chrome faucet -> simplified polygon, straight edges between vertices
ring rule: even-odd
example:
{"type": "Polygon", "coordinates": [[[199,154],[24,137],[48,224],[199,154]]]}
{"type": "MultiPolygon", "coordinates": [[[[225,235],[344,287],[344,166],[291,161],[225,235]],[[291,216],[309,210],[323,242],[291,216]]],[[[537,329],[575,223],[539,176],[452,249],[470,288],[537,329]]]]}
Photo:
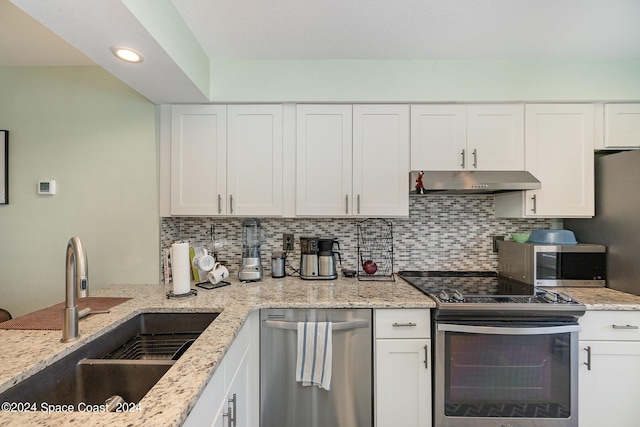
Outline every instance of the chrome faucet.
{"type": "Polygon", "coordinates": [[[66,269],[65,306],[63,310],[62,342],[68,342],[76,340],[79,336],[78,324],[79,322],[79,314],[76,302],[76,298],[83,298],[88,296],[88,267],[86,253],[79,238],[73,236],[68,243],[66,251],[66,269]]]}

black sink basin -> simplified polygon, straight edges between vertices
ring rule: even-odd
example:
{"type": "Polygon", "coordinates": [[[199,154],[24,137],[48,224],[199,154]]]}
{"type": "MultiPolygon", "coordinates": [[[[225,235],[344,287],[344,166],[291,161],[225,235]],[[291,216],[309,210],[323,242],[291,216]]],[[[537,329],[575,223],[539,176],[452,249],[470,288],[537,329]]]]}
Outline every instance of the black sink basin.
{"type": "Polygon", "coordinates": [[[38,410],[46,410],[48,405],[73,405],[75,410],[84,410],[82,405],[105,405],[106,400],[113,396],[119,396],[127,403],[138,403],[211,322],[217,317],[219,313],[141,313],[39,372],[0,394],[0,402],[29,402],[37,405],[38,410]]]}

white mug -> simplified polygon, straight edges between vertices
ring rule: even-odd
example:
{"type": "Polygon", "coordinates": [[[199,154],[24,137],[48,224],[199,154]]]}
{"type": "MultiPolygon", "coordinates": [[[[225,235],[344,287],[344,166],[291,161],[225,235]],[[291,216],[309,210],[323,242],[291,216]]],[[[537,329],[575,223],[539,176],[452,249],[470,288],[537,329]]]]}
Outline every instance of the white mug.
{"type": "Polygon", "coordinates": [[[215,264],[216,264],[215,260],[212,256],[208,254],[207,248],[202,248],[203,253],[198,255],[194,256],[193,261],[193,266],[205,272],[210,271],[215,268],[215,264]]]}
{"type": "Polygon", "coordinates": [[[225,279],[229,277],[229,270],[223,265],[217,262],[216,262],[213,269],[207,273],[207,278],[212,284],[216,284],[225,279]]]}

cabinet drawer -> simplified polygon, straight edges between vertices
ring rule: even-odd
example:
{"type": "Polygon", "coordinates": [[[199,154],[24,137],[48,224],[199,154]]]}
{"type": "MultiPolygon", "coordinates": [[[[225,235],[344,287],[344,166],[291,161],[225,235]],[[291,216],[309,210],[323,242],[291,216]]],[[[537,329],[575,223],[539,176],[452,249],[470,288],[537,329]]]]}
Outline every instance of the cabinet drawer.
{"type": "Polygon", "coordinates": [[[584,316],[580,318],[579,322],[582,327],[580,335],[580,340],[632,341],[640,340],[640,311],[587,311],[584,316]]]}
{"type": "Polygon", "coordinates": [[[426,309],[377,309],[375,312],[375,334],[376,338],[428,338],[431,336],[430,323],[430,310],[426,309]]]}

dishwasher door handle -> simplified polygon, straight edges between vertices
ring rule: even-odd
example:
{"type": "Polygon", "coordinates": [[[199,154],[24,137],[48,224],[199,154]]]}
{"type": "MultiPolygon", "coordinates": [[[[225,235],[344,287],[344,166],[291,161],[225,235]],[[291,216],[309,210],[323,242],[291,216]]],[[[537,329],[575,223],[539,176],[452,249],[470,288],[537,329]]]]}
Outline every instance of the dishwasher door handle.
{"type": "MultiPolygon", "coordinates": [[[[353,321],[349,321],[332,323],[332,331],[341,330],[346,330],[360,328],[365,328],[369,327],[369,322],[366,320],[357,320],[353,321]]],[[[287,321],[264,320],[264,326],[277,329],[293,330],[297,330],[298,322],[287,321]]]]}

